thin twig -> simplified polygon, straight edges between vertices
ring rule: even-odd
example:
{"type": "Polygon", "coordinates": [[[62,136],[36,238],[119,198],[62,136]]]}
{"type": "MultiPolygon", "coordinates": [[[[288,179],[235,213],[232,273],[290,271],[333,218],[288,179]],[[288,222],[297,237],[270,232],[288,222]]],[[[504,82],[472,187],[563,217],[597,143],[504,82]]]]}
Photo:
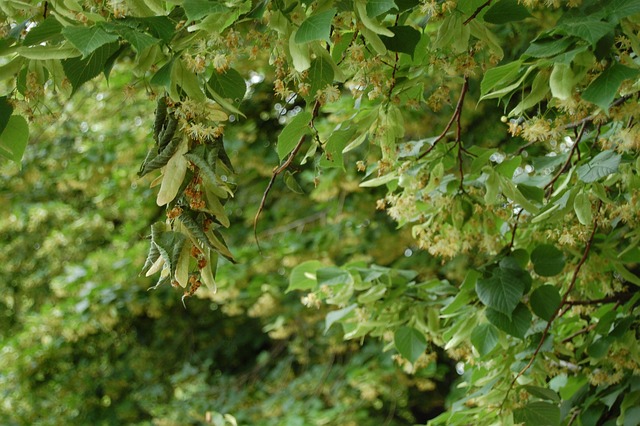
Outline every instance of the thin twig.
{"type": "Polygon", "coordinates": [[[563,165],[554,176],[551,180],[544,188],[547,192],[548,197],[553,191],[553,186],[562,174],[570,167],[573,155],[575,152],[584,134],[585,128],[587,123],[585,121],[581,127],[579,132],[577,135],[574,143],[566,161],[563,165]]]}
{"type": "MultiPolygon", "coordinates": [[[[502,410],[510,392],[519,378],[532,366],[544,343],[549,333],[552,324],[555,319],[559,317],[562,309],[567,303],[568,298],[577,281],[577,278],[581,268],[586,261],[591,250],[595,235],[598,228],[597,215],[594,221],[592,231],[582,256],[575,268],[573,274],[571,281],[562,299],[560,304],[556,309],[548,321],[537,346],[529,361],[518,373],[511,382],[511,383],[506,393],[500,408],[502,410]]],[[[598,210],[600,209],[602,202],[600,202],[598,206],[598,210]]]]}
{"type": "MultiPolygon", "coordinates": [[[[446,136],[450,129],[456,119],[458,120],[458,129],[460,124],[459,122],[461,114],[464,99],[469,87],[468,82],[468,77],[465,77],[460,96],[456,105],[454,112],[442,133],[439,135],[428,149],[417,158],[421,159],[434,149],[438,142],[439,142],[446,136]]],[[[459,130],[457,136],[459,139],[459,130]]]]}
{"type": "Polygon", "coordinates": [[[484,4],[480,5],[468,19],[463,22],[463,25],[466,25],[478,16],[478,15],[483,9],[487,7],[491,4],[492,0],[487,0],[484,4]]]}
{"type": "Polygon", "coordinates": [[[524,210],[525,209],[520,209],[517,214],[515,220],[514,227],[513,225],[511,240],[508,247],[510,252],[513,248],[516,234],[518,226],[518,223],[520,216],[524,210]]]}
{"type": "MultiPolygon", "coordinates": [[[[303,135],[288,156],[285,162],[274,170],[267,186],[264,192],[257,212],[254,218],[253,224],[254,238],[260,252],[261,250],[257,234],[257,226],[259,217],[265,206],[268,195],[278,175],[280,174],[288,168],[294,160],[305,141],[307,135],[303,135]]],[[[312,117],[309,124],[310,127],[314,128],[314,120],[318,115],[320,106],[320,102],[316,100],[312,113],[312,117]]]]}
{"type": "Polygon", "coordinates": [[[589,305],[604,304],[616,302],[625,302],[631,299],[633,293],[618,293],[611,296],[605,298],[590,300],[583,300],[567,301],[566,304],[568,305],[575,306],[579,305],[582,306],[589,305]]]}
{"type": "Polygon", "coordinates": [[[582,329],[575,332],[561,341],[563,342],[561,343],[565,344],[569,342],[574,338],[582,334],[588,333],[589,332],[595,328],[597,324],[595,323],[594,323],[582,329]]]}
{"type": "Polygon", "coordinates": [[[289,231],[319,220],[326,218],[328,212],[322,211],[313,214],[309,216],[293,221],[285,225],[270,229],[262,233],[261,232],[261,237],[268,237],[289,231]]]}

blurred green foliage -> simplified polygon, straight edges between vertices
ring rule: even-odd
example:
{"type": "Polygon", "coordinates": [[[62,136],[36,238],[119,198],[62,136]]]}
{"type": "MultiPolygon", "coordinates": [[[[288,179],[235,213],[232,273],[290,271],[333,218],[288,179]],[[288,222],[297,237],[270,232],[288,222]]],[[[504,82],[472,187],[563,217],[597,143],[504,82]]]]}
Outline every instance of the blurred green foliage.
{"type": "MultiPolygon", "coordinates": [[[[0,201],[5,211],[0,220],[0,280],[2,287],[0,318],[0,423],[10,425],[106,424],[146,424],[169,425],[199,424],[215,419],[214,413],[232,413],[240,424],[289,425],[324,424],[409,424],[443,406],[443,395],[430,392],[449,370],[446,364],[434,363],[416,378],[402,373],[378,342],[344,343],[337,327],[324,334],[325,309],[310,309],[300,304],[300,292],[285,293],[291,267],[310,258],[339,263],[354,259],[388,264],[402,260],[411,237],[398,233],[382,250],[366,250],[396,230],[386,215],[372,211],[376,196],[359,190],[355,172],[319,171],[311,166],[295,169],[294,177],[311,197],[297,195],[280,182],[273,190],[273,202],[260,222],[261,255],[253,239],[251,224],[276,154],[268,142],[281,127],[270,97],[265,95],[264,104],[245,109],[248,119],[229,133],[229,151],[238,161],[240,195],[227,206],[236,228],[227,236],[239,264],[220,263],[217,294],[202,289],[182,307],[178,293],[166,285],[150,291],[152,280],[137,276],[147,249],[148,226],[165,212],[154,204],[148,178],[138,179],[134,173],[146,152],[153,113],[145,95],[129,95],[125,74],[115,74],[108,83],[91,84],[67,102],[53,97],[48,105],[62,111],[58,122],[39,125],[21,166],[2,163],[0,201]],[[264,109],[274,112],[270,117],[259,116],[264,109]]],[[[265,85],[254,88],[258,93],[269,88],[265,85]]]]}

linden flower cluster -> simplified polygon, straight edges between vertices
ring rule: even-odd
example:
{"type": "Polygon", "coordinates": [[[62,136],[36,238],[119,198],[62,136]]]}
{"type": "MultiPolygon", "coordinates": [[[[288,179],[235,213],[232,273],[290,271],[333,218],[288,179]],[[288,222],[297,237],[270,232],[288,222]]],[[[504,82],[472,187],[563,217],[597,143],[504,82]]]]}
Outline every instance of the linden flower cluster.
{"type": "Polygon", "coordinates": [[[521,136],[526,140],[530,142],[546,141],[555,137],[557,132],[552,129],[550,121],[540,117],[536,117],[527,121],[522,124],[522,129],[521,136]]]}
{"type": "Polygon", "coordinates": [[[268,316],[274,313],[277,307],[276,299],[269,293],[263,293],[249,309],[247,313],[251,318],[263,317],[268,316]]]}
{"type": "Polygon", "coordinates": [[[224,127],[220,122],[228,120],[228,116],[214,101],[197,102],[191,99],[186,99],[175,109],[175,114],[180,120],[181,129],[194,140],[207,140],[212,141],[223,135],[224,127]],[[210,122],[211,125],[205,124],[210,122]]]}
{"type": "MultiPolygon", "coordinates": [[[[390,194],[386,196],[385,201],[390,207],[387,208],[387,212],[390,217],[397,222],[415,221],[420,216],[416,206],[416,199],[415,194],[404,192],[400,194],[390,194]]],[[[384,205],[377,204],[378,209],[384,208],[384,205]]]]}
{"type": "Polygon", "coordinates": [[[406,374],[414,374],[418,371],[425,368],[437,360],[437,354],[432,352],[425,352],[420,355],[416,361],[412,363],[403,357],[399,354],[392,355],[392,358],[396,364],[401,367],[406,374]]]}
{"type": "Polygon", "coordinates": [[[305,306],[309,308],[314,307],[317,309],[319,309],[321,305],[321,301],[315,293],[310,293],[301,298],[301,303],[305,306]]]}
{"type": "Polygon", "coordinates": [[[637,126],[636,127],[626,128],[619,131],[614,134],[612,138],[612,142],[613,142],[616,150],[622,153],[627,153],[627,152],[640,150],[640,131],[637,126]]]}

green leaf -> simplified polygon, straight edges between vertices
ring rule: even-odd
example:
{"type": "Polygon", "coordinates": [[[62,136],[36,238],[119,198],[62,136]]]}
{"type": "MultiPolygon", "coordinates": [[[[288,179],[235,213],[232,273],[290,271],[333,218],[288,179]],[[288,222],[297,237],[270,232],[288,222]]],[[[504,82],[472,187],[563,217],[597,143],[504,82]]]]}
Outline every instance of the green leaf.
{"type": "Polygon", "coordinates": [[[408,54],[413,57],[416,47],[420,41],[421,37],[421,32],[410,26],[396,26],[389,28],[394,35],[394,37],[380,36],[380,38],[388,50],[395,52],[399,52],[408,54]]]}
{"type": "Polygon", "coordinates": [[[2,134],[8,123],[13,112],[13,107],[8,100],[7,96],[2,96],[0,99],[0,135],[2,134]]]}
{"type": "Polygon", "coordinates": [[[72,58],[62,61],[63,69],[73,88],[72,92],[75,93],[81,85],[97,76],[99,74],[104,71],[105,67],[109,60],[119,49],[119,43],[110,43],[98,48],[87,57],[82,59],[80,58],[72,58]]]}
{"type": "Polygon", "coordinates": [[[30,46],[37,45],[43,42],[53,39],[55,36],[60,35],[63,27],[57,19],[52,16],[48,16],[47,18],[35,27],[30,30],[25,37],[23,42],[23,46],[30,46]]]}
{"type": "Polygon", "coordinates": [[[600,153],[591,159],[588,163],[584,164],[577,168],[577,175],[580,180],[586,183],[591,183],[616,172],[617,172],[621,159],[621,155],[612,150],[605,150],[600,153]]]}
{"type": "Polygon", "coordinates": [[[297,30],[294,30],[291,34],[289,40],[289,52],[291,56],[295,70],[299,72],[305,71],[310,67],[311,61],[309,50],[309,46],[306,44],[299,44],[295,42],[295,39],[297,34],[297,30]]]}
{"type": "Polygon", "coordinates": [[[395,173],[390,173],[385,175],[379,176],[366,181],[360,183],[359,187],[375,187],[380,186],[393,181],[398,180],[398,175],[394,172],[395,173]]]}
{"type": "Polygon", "coordinates": [[[452,13],[445,18],[438,29],[437,37],[433,44],[434,48],[451,50],[455,53],[461,53],[467,50],[470,33],[470,28],[466,25],[464,25],[461,15],[457,13],[452,13]]]}
{"type": "Polygon", "coordinates": [[[615,25],[609,22],[606,22],[594,20],[586,20],[582,19],[564,23],[558,26],[558,30],[562,31],[569,35],[575,36],[584,40],[593,46],[603,37],[614,30],[615,25]]]}
{"type": "Polygon", "coordinates": [[[478,352],[481,357],[486,355],[492,351],[497,345],[499,338],[499,334],[496,328],[492,324],[484,323],[475,327],[471,334],[471,342],[478,352]]]}
{"type": "Polygon", "coordinates": [[[510,22],[519,21],[531,16],[527,8],[522,5],[516,0],[500,0],[491,6],[486,12],[482,18],[487,22],[495,24],[502,24],[510,22]]]}
{"type": "Polygon", "coordinates": [[[554,66],[550,77],[549,84],[551,90],[552,96],[562,100],[565,100],[571,97],[574,85],[575,85],[575,76],[570,65],[562,63],[556,63],[554,66]]]}
{"type": "Polygon", "coordinates": [[[392,0],[368,0],[366,6],[366,12],[369,17],[376,17],[381,15],[384,13],[389,11],[394,8],[397,8],[396,3],[392,0]]]}
{"type": "Polygon", "coordinates": [[[320,162],[320,166],[326,168],[335,167],[344,168],[343,150],[352,139],[356,132],[356,128],[348,128],[346,129],[340,129],[336,130],[331,134],[324,147],[324,153],[320,162]]]}
{"type": "Polygon", "coordinates": [[[310,87],[309,96],[314,98],[318,91],[324,90],[326,86],[332,84],[334,80],[334,71],[332,66],[325,58],[321,57],[312,60],[309,70],[309,79],[310,87]]]}
{"type": "Polygon", "coordinates": [[[423,354],[427,347],[427,342],[423,334],[414,328],[412,327],[404,326],[397,329],[394,334],[394,345],[402,357],[413,363],[423,354]]]}
{"type": "Polygon", "coordinates": [[[185,235],[179,232],[170,231],[166,231],[157,236],[153,239],[153,243],[156,245],[166,264],[168,265],[172,275],[174,274],[182,247],[186,237],[185,235]]]}
{"type": "Polygon", "coordinates": [[[19,164],[21,160],[28,142],[29,132],[29,127],[25,118],[17,115],[12,115],[8,119],[0,136],[0,155],[19,164]]]}
{"type": "Polygon", "coordinates": [[[574,202],[574,210],[579,221],[583,225],[590,225],[593,219],[592,208],[591,202],[588,194],[582,190],[575,196],[574,202]]]}
{"type": "Polygon", "coordinates": [[[325,328],[324,333],[326,334],[327,332],[334,323],[344,318],[352,312],[357,306],[357,304],[354,304],[342,309],[334,311],[328,313],[325,320],[325,328]]]}
{"type": "Polygon", "coordinates": [[[304,191],[293,175],[288,169],[284,174],[283,179],[284,182],[287,187],[293,192],[299,194],[304,194],[304,191]]]}
{"type": "Polygon", "coordinates": [[[132,18],[125,18],[125,20],[133,20],[142,24],[146,30],[148,30],[153,36],[158,38],[167,43],[171,41],[175,34],[176,30],[176,23],[166,16],[150,16],[152,17],[132,18]]]}
{"type": "Polygon", "coordinates": [[[532,316],[529,310],[524,304],[520,303],[513,312],[511,318],[495,309],[487,308],[485,313],[488,320],[494,325],[508,334],[518,338],[523,339],[532,322],[532,316]]]}
{"type": "Polygon", "coordinates": [[[314,288],[317,286],[316,271],[323,266],[321,262],[316,260],[311,260],[302,263],[293,268],[289,276],[289,285],[286,291],[287,292],[295,290],[309,290],[314,288]]]}
{"type": "Polygon", "coordinates": [[[367,12],[366,8],[367,0],[354,0],[354,5],[358,15],[363,25],[369,30],[376,34],[380,35],[384,35],[392,38],[394,34],[386,27],[382,25],[374,18],[370,18],[367,12]]]}
{"type": "Polygon", "coordinates": [[[564,269],[565,262],[563,253],[553,245],[543,244],[536,247],[531,254],[531,260],[534,265],[534,270],[538,275],[547,277],[559,274],[564,269]]]}
{"type": "Polygon", "coordinates": [[[61,59],[66,59],[80,56],[82,54],[76,48],[66,42],[64,45],[54,47],[37,45],[29,47],[19,47],[16,51],[19,55],[25,58],[38,60],[61,59]]]}
{"type": "Polygon", "coordinates": [[[559,306],[561,302],[561,298],[557,288],[552,285],[543,285],[532,292],[530,299],[531,308],[536,315],[546,321],[550,321],[559,306]]]}
{"type": "Polygon", "coordinates": [[[522,156],[516,156],[504,161],[495,167],[496,171],[506,178],[511,179],[513,178],[515,170],[519,167],[522,161],[522,156]]]}
{"type": "Polygon", "coordinates": [[[542,203],[544,196],[544,190],[538,187],[521,184],[517,184],[517,188],[522,194],[526,199],[540,203],[542,203]]]}
{"type": "Polygon", "coordinates": [[[608,354],[612,343],[613,343],[613,339],[607,336],[608,337],[602,337],[591,344],[587,349],[587,353],[592,357],[596,359],[602,358],[608,354]]]}
{"type": "Polygon", "coordinates": [[[221,2],[213,0],[184,0],[182,6],[184,9],[187,19],[191,21],[198,20],[210,14],[219,13],[225,13],[231,10],[221,2]]]}
{"type": "Polygon", "coordinates": [[[96,26],[91,27],[77,26],[68,26],[63,29],[62,33],[68,41],[76,47],[83,54],[83,59],[102,46],[116,42],[120,39],[117,35],[106,32],[102,27],[96,26]]]}
{"type": "Polygon", "coordinates": [[[640,286],[640,277],[627,269],[622,263],[618,262],[613,262],[613,266],[616,272],[625,280],[638,286],[640,286]]]}
{"type": "Polygon", "coordinates": [[[172,71],[171,78],[174,85],[181,88],[188,97],[197,102],[203,102],[205,99],[205,95],[201,88],[199,79],[197,75],[185,65],[183,61],[181,60],[175,62],[172,71]]]}
{"type": "Polygon", "coordinates": [[[278,155],[281,161],[288,155],[291,153],[302,137],[310,132],[310,122],[312,118],[312,113],[305,111],[296,115],[284,128],[278,137],[277,150],[278,155]]]}
{"type": "Polygon", "coordinates": [[[194,243],[198,243],[199,248],[202,250],[206,247],[213,250],[216,250],[216,248],[209,239],[203,227],[202,223],[195,218],[193,213],[187,211],[182,213],[177,219],[177,220],[181,222],[188,233],[194,243]]]}
{"type": "Polygon", "coordinates": [[[330,40],[330,33],[332,20],[338,9],[333,8],[326,11],[317,13],[312,15],[303,21],[296,33],[295,38],[295,43],[305,43],[316,40],[323,40],[329,42],[330,40]]]}
{"type": "Polygon", "coordinates": [[[582,94],[583,99],[596,105],[607,113],[611,104],[624,80],[635,78],[640,72],[639,70],[627,67],[617,62],[599,75],[587,88],[582,94]]]}
{"type": "MultiPolygon", "coordinates": [[[[139,275],[147,274],[147,273],[155,263],[161,255],[158,249],[157,245],[152,242],[149,246],[148,254],[143,267],[139,275]]],[[[158,227],[152,226],[152,234],[154,229],[158,227]]],[[[160,225],[164,227],[164,224],[160,225]]]]}
{"type": "Polygon", "coordinates": [[[550,90],[549,83],[549,75],[543,71],[540,71],[535,77],[532,83],[531,89],[529,93],[513,110],[509,112],[509,116],[520,116],[528,109],[538,104],[545,99],[547,94],[550,90]]]}
{"type": "Polygon", "coordinates": [[[493,309],[509,317],[519,303],[527,288],[530,284],[530,278],[527,273],[518,267],[514,268],[508,267],[500,267],[494,269],[490,277],[481,279],[476,282],[476,291],[480,300],[488,307],[493,309]]]}
{"type": "Polygon", "coordinates": [[[504,65],[489,69],[485,74],[481,83],[481,94],[484,96],[499,85],[503,85],[512,81],[518,75],[521,65],[521,61],[515,61],[504,65]]]}
{"type": "Polygon", "coordinates": [[[634,15],[640,13],[640,3],[636,0],[612,0],[605,8],[606,14],[608,14],[610,20],[617,21],[626,17],[634,15]]]}
{"type": "Polygon", "coordinates": [[[156,170],[166,165],[172,157],[182,142],[182,136],[178,136],[171,139],[168,144],[163,147],[161,152],[154,156],[153,155],[155,149],[149,152],[138,173],[139,178],[154,170],[156,170]]]}
{"type": "Polygon", "coordinates": [[[494,170],[490,170],[487,179],[485,180],[486,192],[484,197],[485,203],[490,204],[494,204],[497,202],[500,191],[500,182],[499,178],[497,174],[494,170]]]}
{"type": "Polygon", "coordinates": [[[239,72],[232,68],[223,73],[219,73],[214,70],[212,75],[207,84],[216,92],[223,97],[237,103],[243,100],[246,93],[246,82],[239,72]]]}
{"type": "Polygon", "coordinates": [[[526,385],[522,388],[527,391],[529,394],[538,398],[550,401],[557,403],[561,402],[560,396],[554,391],[548,388],[530,385],[526,385]]]}
{"type": "Polygon", "coordinates": [[[515,423],[519,423],[527,425],[546,426],[553,426],[560,425],[561,415],[560,408],[555,404],[539,401],[529,403],[523,407],[514,410],[513,415],[513,420],[515,423]]]}
{"type": "Polygon", "coordinates": [[[165,90],[169,90],[171,85],[171,75],[174,61],[175,57],[173,57],[156,72],[151,79],[150,83],[153,85],[157,85],[161,86],[165,88],[165,90]]]}
{"type": "Polygon", "coordinates": [[[159,44],[161,40],[158,39],[136,29],[129,28],[124,25],[119,31],[120,35],[128,42],[132,45],[136,52],[140,53],[152,45],[159,44]]]}
{"type": "Polygon", "coordinates": [[[563,52],[576,41],[570,37],[563,37],[558,39],[552,38],[545,38],[537,41],[530,44],[526,51],[524,52],[523,56],[529,56],[539,58],[551,57],[559,54],[563,52]]]}
{"type": "Polygon", "coordinates": [[[319,286],[326,285],[332,285],[352,283],[353,282],[353,278],[350,273],[341,268],[335,267],[326,267],[324,268],[317,269],[316,274],[317,281],[319,286]]]}

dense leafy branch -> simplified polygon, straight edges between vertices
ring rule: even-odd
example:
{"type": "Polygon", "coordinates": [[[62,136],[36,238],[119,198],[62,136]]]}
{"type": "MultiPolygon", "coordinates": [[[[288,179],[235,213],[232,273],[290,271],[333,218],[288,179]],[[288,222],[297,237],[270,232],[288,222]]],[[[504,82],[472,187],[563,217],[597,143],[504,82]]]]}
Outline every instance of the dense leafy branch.
{"type": "Polygon", "coordinates": [[[512,380],[505,394],[501,407],[502,410],[507,400],[509,392],[513,389],[519,378],[522,377],[533,364],[541,350],[548,336],[554,321],[568,304],[567,301],[576,283],[580,271],[587,259],[591,250],[598,226],[597,212],[600,210],[601,202],[600,202],[597,209],[596,216],[592,225],[592,231],[586,243],[582,256],[574,268],[571,280],[562,298],[561,302],[549,318],[545,327],[541,334],[538,344],[526,365],[518,372],[512,380]]]}

